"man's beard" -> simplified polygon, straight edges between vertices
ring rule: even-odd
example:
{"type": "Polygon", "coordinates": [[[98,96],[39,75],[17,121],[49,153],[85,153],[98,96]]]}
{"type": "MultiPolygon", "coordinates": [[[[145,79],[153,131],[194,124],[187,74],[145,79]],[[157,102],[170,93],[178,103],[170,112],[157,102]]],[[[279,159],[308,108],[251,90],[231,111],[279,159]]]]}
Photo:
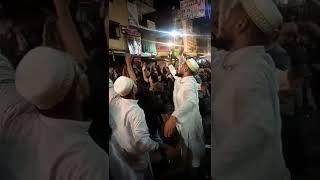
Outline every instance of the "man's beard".
{"type": "Polygon", "coordinates": [[[181,77],[184,75],[182,73],[178,73],[174,76],[181,77]]]}
{"type": "Polygon", "coordinates": [[[220,50],[220,49],[229,50],[228,41],[223,38],[219,37],[215,36],[217,35],[212,34],[211,42],[211,46],[214,47],[215,47],[220,50]]]}

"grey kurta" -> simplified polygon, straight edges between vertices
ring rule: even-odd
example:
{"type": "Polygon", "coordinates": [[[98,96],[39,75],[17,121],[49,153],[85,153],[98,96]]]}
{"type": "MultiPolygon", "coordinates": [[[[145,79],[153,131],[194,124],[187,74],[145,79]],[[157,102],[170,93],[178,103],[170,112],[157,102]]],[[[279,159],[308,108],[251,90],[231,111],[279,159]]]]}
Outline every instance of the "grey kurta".
{"type": "Polygon", "coordinates": [[[277,81],[274,64],[270,56],[265,53],[265,49],[261,46],[253,46],[238,50],[228,55],[213,68],[213,94],[212,98],[213,120],[213,125],[212,138],[213,142],[212,159],[212,178],[219,180],[280,180],[289,179],[289,173],[286,168],[282,153],[281,132],[281,122],[279,106],[277,81]]]}

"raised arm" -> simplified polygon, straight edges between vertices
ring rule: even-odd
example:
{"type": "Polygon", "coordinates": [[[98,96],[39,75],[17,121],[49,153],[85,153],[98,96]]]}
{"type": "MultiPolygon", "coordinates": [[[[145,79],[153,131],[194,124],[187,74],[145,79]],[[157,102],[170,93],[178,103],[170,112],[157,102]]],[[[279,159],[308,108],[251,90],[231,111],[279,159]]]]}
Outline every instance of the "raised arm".
{"type": "Polygon", "coordinates": [[[149,83],[149,80],[146,73],[147,69],[146,70],[146,65],[147,64],[143,63],[142,71],[143,73],[143,77],[145,82],[149,83]]]}
{"type": "Polygon", "coordinates": [[[87,64],[88,54],[87,54],[83,45],[79,34],[73,21],[71,13],[69,7],[71,0],[54,0],[57,16],[57,28],[60,35],[65,48],[66,52],[70,53],[73,57],[75,57],[84,68],[87,69],[87,64]]]}
{"type": "Polygon", "coordinates": [[[130,54],[127,53],[125,58],[127,67],[127,70],[130,78],[135,81],[137,80],[137,78],[135,74],[133,69],[132,64],[133,59],[130,54]]]}
{"type": "Polygon", "coordinates": [[[177,72],[175,68],[172,64],[172,61],[171,60],[167,60],[166,62],[166,66],[168,67],[170,72],[175,79],[177,79],[177,75],[176,77],[177,72]]]}

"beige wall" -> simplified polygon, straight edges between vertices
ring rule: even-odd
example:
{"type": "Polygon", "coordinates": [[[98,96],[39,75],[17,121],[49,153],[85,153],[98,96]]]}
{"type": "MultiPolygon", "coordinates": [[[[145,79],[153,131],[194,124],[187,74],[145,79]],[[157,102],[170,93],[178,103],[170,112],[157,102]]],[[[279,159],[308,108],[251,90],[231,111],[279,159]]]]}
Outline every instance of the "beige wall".
{"type": "MultiPolygon", "coordinates": [[[[125,26],[129,25],[128,24],[128,15],[127,4],[127,0],[114,0],[113,2],[109,2],[109,20],[111,20],[120,23],[120,25],[125,26]]],[[[127,43],[125,39],[123,34],[121,34],[121,38],[118,40],[113,39],[109,39],[109,49],[123,50],[127,50],[128,48],[127,43]]]]}

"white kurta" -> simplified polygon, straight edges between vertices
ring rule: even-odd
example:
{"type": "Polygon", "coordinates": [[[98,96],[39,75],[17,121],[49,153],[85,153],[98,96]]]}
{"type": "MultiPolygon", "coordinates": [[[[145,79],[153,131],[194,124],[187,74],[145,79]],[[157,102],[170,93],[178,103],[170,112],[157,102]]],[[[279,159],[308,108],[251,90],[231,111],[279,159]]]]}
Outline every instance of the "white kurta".
{"type": "Polygon", "coordinates": [[[110,141],[109,146],[110,164],[111,164],[110,169],[110,175],[113,179],[118,180],[138,180],[136,175],[132,168],[130,168],[123,157],[117,149],[114,143],[110,141]]]}
{"type": "Polygon", "coordinates": [[[278,95],[278,87],[275,67],[270,56],[265,53],[264,47],[260,46],[254,46],[241,49],[234,52],[225,57],[223,61],[213,69],[213,97],[212,95],[213,122],[212,141],[213,139],[212,162],[212,178],[219,180],[287,180],[290,176],[285,164],[282,152],[281,131],[281,122],[278,95]]]}
{"type": "MultiPolygon", "coordinates": [[[[175,82],[174,86],[173,99],[175,109],[172,115],[177,118],[177,123],[176,127],[178,131],[181,135],[186,146],[191,150],[192,154],[192,167],[199,167],[201,158],[204,154],[205,148],[203,127],[202,122],[202,118],[200,114],[199,107],[199,100],[198,93],[199,85],[196,81],[196,79],[192,76],[181,78],[175,76],[175,82]]],[[[171,73],[174,75],[177,73],[174,68],[171,64],[169,67],[171,73]]]]}
{"type": "MultiPolygon", "coordinates": [[[[110,175],[113,179],[120,180],[136,180],[137,178],[135,173],[131,167],[128,164],[121,154],[121,151],[119,151],[119,147],[112,140],[109,144],[110,164],[112,164],[112,166],[110,166],[110,175]]],[[[114,88],[113,83],[111,79],[109,79],[109,106],[111,101],[115,98],[119,98],[119,97],[114,90],[114,88]]],[[[109,122],[113,122],[111,113],[109,111],[109,122]]]]}
{"type": "Polygon", "coordinates": [[[38,180],[47,180],[51,179],[56,180],[77,180],[81,179],[88,180],[94,180],[109,179],[109,160],[107,154],[93,141],[88,133],[90,122],[84,122],[61,119],[55,119],[46,117],[33,112],[25,112],[23,115],[9,120],[5,127],[4,135],[1,139],[0,152],[1,156],[0,160],[0,169],[1,179],[12,180],[23,180],[27,179],[38,180]]]}
{"type": "Polygon", "coordinates": [[[122,157],[131,168],[136,171],[142,171],[147,169],[150,165],[149,152],[153,151],[158,149],[159,144],[151,139],[148,130],[143,110],[139,107],[136,100],[125,99],[119,96],[115,96],[111,101],[109,105],[110,125],[112,129],[112,136],[111,141],[115,146],[116,149],[122,157]]]}

